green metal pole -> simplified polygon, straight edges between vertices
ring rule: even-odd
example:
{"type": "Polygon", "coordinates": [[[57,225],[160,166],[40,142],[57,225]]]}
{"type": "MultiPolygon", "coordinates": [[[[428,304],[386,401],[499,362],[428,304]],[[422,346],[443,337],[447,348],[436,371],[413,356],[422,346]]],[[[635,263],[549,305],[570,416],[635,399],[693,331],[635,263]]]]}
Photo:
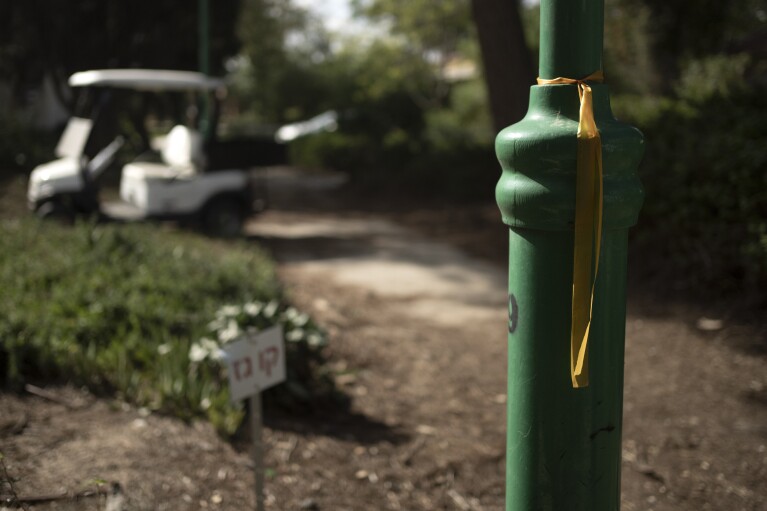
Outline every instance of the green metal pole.
{"type": "MultiPolygon", "coordinates": [[[[570,373],[570,337],[577,141],[579,106],[577,85],[532,86],[528,113],[522,121],[503,130],[496,139],[496,150],[503,172],[496,190],[497,201],[510,233],[509,266],[509,337],[506,511],[617,511],[620,506],[620,480],[626,288],[627,231],[635,224],[644,194],[635,172],[644,150],[641,132],[616,120],[611,113],[607,85],[593,84],[594,114],[601,135],[604,179],[603,235],[589,344],[589,386],[573,389],[570,373]]],[[[541,0],[540,78],[548,79],[559,77],[580,79],[602,69],[603,0],[541,0]]]]}
{"type": "MultiPolygon", "coordinates": [[[[206,75],[210,75],[209,52],[209,0],[198,0],[198,61],[200,72],[206,75]]],[[[208,139],[210,135],[210,99],[207,92],[203,92],[203,96],[200,102],[199,129],[204,139],[208,139]]]]}

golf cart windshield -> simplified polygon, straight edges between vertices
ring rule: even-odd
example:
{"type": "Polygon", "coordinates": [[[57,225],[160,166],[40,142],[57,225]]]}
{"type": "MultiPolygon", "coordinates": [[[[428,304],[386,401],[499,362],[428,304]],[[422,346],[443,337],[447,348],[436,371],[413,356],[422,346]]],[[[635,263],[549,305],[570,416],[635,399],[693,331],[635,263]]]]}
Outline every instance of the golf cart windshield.
{"type": "Polygon", "coordinates": [[[196,117],[201,98],[213,93],[215,97],[208,122],[213,124],[209,138],[214,138],[219,99],[225,94],[224,80],[189,71],[141,69],[99,69],[78,72],[71,75],[68,82],[71,87],[81,90],[77,96],[75,115],[65,133],[59,148],[69,156],[84,154],[90,158],[94,156],[130,125],[133,136],[132,149],[140,155],[148,155],[152,159],[152,135],[146,125],[152,108],[166,118],[169,112],[174,125],[184,124],[195,130],[201,121],[196,117]]]}
{"type": "Polygon", "coordinates": [[[62,134],[55,151],[56,156],[60,157],[79,158],[84,154],[85,147],[92,130],[93,124],[91,119],[76,117],[69,118],[69,120],[62,134]]]}

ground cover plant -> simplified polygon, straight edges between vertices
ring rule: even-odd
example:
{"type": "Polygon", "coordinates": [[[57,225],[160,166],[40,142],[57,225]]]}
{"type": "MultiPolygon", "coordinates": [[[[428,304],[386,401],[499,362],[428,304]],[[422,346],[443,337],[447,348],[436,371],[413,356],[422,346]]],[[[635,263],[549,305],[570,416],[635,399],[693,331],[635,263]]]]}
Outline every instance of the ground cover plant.
{"type": "Polygon", "coordinates": [[[95,393],[114,395],[137,404],[185,418],[207,416],[222,433],[232,434],[243,420],[243,409],[229,404],[225,367],[218,356],[200,355],[201,347],[219,346],[223,336],[238,335],[248,328],[262,329],[281,322],[286,333],[289,383],[271,389],[266,402],[290,407],[333,389],[329,378],[323,376],[321,350],[326,337],[309,318],[285,303],[270,258],[253,244],[224,242],[153,226],[82,223],[70,229],[29,219],[6,219],[0,226],[0,353],[0,379],[5,385],[18,388],[28,381],[66,381],[90,387],[95,393]]]}

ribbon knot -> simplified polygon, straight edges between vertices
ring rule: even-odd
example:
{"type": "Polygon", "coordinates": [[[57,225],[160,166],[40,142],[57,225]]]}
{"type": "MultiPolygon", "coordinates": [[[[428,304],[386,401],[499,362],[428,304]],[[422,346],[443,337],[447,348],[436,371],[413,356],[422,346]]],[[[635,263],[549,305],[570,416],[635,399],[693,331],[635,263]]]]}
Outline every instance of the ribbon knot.
{"type": "Polygon", "coordinates": [[[601,138],[594,119],[592,96],[592,91],[588,81],[601,82],[605,79],[601,70],[581,79],[564,78],[544,79],[538,78],[538,85],[552,85],[561,84],[577,86],[580,104],[577,138],[576,195],[574,233],[571,333],[570,348],[570,371],[573,388],[587,387],[589,383],[588,358],[588,342],[593,310],[594,293],[600,254],[602,226],[603,192],[602,157],[601,138]]]}

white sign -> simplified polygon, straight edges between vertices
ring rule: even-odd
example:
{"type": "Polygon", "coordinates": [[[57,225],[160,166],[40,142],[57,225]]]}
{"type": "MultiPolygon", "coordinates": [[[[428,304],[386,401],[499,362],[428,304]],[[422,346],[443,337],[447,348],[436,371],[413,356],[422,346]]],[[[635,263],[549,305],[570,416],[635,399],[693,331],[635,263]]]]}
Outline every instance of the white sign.
{"type": "Polygon", "coordinates": [[[286,376],[285,350],[282,327],[277,326],[253,335],[249,335],[224,347],[228,369],[230,387],[231,401],[235,402],[260,392],[285,380],[286,376]]]}

